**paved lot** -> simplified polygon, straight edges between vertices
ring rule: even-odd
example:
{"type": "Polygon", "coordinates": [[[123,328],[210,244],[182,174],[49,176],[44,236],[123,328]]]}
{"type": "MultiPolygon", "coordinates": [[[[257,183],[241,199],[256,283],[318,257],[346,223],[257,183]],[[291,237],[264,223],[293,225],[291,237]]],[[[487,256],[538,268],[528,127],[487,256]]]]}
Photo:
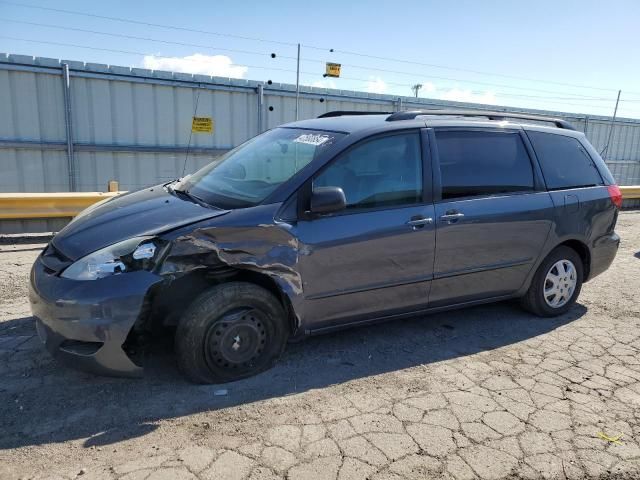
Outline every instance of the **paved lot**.
{"type": "Polygon", "coordinates": [[[613,268],[585,286],[579,304],[564,317],[545,321],[524,313],[511,302],[343,332],[290,346],[278,367],[251,380],[220,386],[194,386],[180,379],[169,347],[158,343],[146,356],[147,376],[141,380],[99,378],[66,369],[51,360],[38,343],[25,298],[28,269],[43,245],[0,245],[0,478],[207,479],[279,478],[306,479],[486,478],[640,478],[640,212],[622,213],[618,229],[624,240],[613,268]]]}

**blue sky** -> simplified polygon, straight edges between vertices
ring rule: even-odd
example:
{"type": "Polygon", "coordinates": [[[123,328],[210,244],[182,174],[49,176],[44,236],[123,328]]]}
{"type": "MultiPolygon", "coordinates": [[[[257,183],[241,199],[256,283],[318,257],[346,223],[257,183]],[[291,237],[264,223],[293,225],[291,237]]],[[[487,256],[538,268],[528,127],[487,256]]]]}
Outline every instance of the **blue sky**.
{"type": "Polygon", "coordinates": [[[4,52],[102,63],[294,83],[296,42],[302,43],[302,84],[411,96],[411,84],[422,83],[421,97],[438,98],[604,115],[612,114],[618,88],[622,90],[619,116],[640,117],[640,0],[499,1],[350,1],[325,0],[319,3],[292,1],[132,1],[89,2],[77,0],[15,0],[0,3],[0,51],[4,52]],[[18,3],[60,9],[272,41],[278,43],[114,21],[101,18],[22,7],[18,3]],[[325,61],[342,63],[342,79],[322,79],[325,61]],[[114,36],[126,35],[187,44],[180,45],[114,36]],[[116,35],[101,35],[71,29],[92,30],[116,35]]]}

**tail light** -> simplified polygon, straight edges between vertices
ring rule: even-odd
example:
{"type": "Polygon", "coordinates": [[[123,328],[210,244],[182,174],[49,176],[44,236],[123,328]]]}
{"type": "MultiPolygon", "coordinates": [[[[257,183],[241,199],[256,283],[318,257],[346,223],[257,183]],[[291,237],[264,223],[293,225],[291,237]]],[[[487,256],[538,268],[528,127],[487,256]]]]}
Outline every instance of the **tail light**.
{"type": "Polygon", "coordinates": [[[612,202],[619,210],[622,206],[623,200],[622,194],[618,185],[613,184],[615,185],[609,185],[607,188],[612,202]]]}

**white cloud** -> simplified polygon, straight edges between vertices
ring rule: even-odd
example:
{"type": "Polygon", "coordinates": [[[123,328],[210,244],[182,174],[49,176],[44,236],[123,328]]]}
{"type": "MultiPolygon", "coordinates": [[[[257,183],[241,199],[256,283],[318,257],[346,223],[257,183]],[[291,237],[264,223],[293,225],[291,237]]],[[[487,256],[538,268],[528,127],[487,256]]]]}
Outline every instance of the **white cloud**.
{"type": "Polygon", "coordinates": [[[436,87],[433,83],[429,82],[425,82],[422,84],[422,88],[421,91],[425,93],[432,93],[436,91],[436,87]]]}
{"type": "Polygon", "coordinates": [[[244,66],[234,65],[230,57],[223,55],[216,55],[212,56],[200,54],[195,54],[182,57],[161,57],[153,55],[144,56],[143,63],[144,68],[155,70],[162,70],[195,74],[199,74],[223,77],[240,78],[245,78],[248,68],[244,66]]]}
{"type": "Polygon", "coordinates": [[[483,93],[476,93],[468,89],[453,88],[447,91],[438,92],[438,98],[445,100],[464,102],[487,104],[496,104],[497,102],[494,92],[487,91],[483,93]]]}
{"type": "Polygon", "coordinates": [[[375,93],[382,94],[386,92],[389,86],[379,77],[370,77],[366,84],[366,91],[369,93],[375,93]]]}
{"type": "Polygon", "coordinates": [[[326,79],[318,80],[314,82],[313,82],[311,86],[317,88],[327,88],[336,89],[337,87],[335,80],[328,78],[326,79]]]}
{"type": "Polygon", "coordinates": [[[494,105],[498,103],[495,93],[488,91],[480,92],[457,87],[451,88],[439,88],[431,82],[426,81],[422,83],[422,87],[419,92],[419,96],[435,99],[453,101],[485,104],[494,105]]]}

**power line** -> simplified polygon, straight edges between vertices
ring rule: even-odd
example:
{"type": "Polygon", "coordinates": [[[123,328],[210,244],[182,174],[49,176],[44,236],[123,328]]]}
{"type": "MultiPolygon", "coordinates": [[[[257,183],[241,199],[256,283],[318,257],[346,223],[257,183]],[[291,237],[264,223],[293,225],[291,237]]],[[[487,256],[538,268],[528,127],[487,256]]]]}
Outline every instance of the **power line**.
{"type": "Polygon", "coordinates": [[[89,17],[121,22],[169,29],[211,35],[247,40],[276,44],[293,46],[296,43],[278,41],[246,36],[216,32],[212,31],[194,29],[164,24],[160,24],[135,20],[76,11],[23,3],[0,0],[0,3],[21,7],[55,12],[89,17]]]}
{"type": "MultiPolygon", "coordinates": [[[[65,9],[56,8],[4,0],[0,0],[0,3],[21,7],[96,18],[107,20],[174,30],[246,40],[296,47],[297,42],[287,42],[247,36],[183,27],[172,25],[155,23],[110,16],[94,14],[65,9]]],[[[506,78],[578,88],[605,91],[615,91],[617,89],[590,86],[517,76],[482,71],[414,61],[412,60],[393,58],[352,51],[315,46],[303,44],[305,48],[328,52],[339,53],[373,59],[394,62],[402,63],[476,74],[490,76],[506,78]]],[[[639,94],[640,92],[629,92],[639,94]]]]}
{"type": "MultiPolygon", "coordinates": [[[[244,50],[214,47],[209,45],[174,41],[117,33],[42,23],[11,19],[0,18],[0,21],[23,24],[42,27],[66,30],[130,39],[147,41],[171,45],[194,47],[220,51],[262,56],[270,55],[269,53],[244,50]]],[[[508,85],[446,77],[437,76],[414,72],[406,72],[359,65],[347,64],[343,64],[343,66],[366,71],[376,71],[407,76],[414,78],[420,75],[428,78],[455,82],[504,88],[526,91],[557,94],[562,92],[550,90],[540,89],[528,87],[520,87],[508,85]]],[[[578,100],[586,99],[596,101],[613,101],[609,98],[594,97],[577,94],[565,93],[569,97],[545,97],[548,98],[578,100]]],[[[312,62],[323,64],[326,62],[319,59],[303,59],[303,63],[312,62]]],[[[296,60],[296,57],[282,55],[278,55],[279,58],[290,60],[296,60]]],[[[405,86],[405,84],[399,84],[398,85],[405,86]]]]}
{"type": "MultiPolygon", "coordinates": [[[[173,59],[177,57],[128,50],[114,49],[99,47],[60,42],[48,41],[44,41],[29,39],[0,35],[1,38],[32,43],[61,46],[65,46],[84,49],[117,53],[136,55],[149,56],[161,58],[173,59]]],[[[290,72],[295,72],[295,70],[285,69],[274,67],[267,67],[245,64],[234,64],[232,63],[227,66],[234,67],[243,67],[290,72]]],[[[181,58],[183,60],[201,63],[201,61],[195,59],[181,58]]]]}
{"type": "MultiPolygon", "coordinates": [[[[207,45],[173,41],[161,39],[137,36],[119,33],[107,32],[81,28],[50,24],[3,18],[0,18],[0,21],[14,23],[43,27],[59,29],[67,31],[73,31],[130,39],[148,41],[172,45],[194,47],[236,53],[264,56],[269,56],[272,52],[259,52],[247,50],[232,49],[207,45]]],[[[295,57],[282,57],[289,58],[295,59],[295,57]]]]}
{"type": "MultiPolygon", "coordinates": [[[[539,79],[504,74],[494,73],[470,69],[446,66],[442,65],[388,57],[374,55],[350,51],[335,49],[330,49],[331,52],[362,57],[379,60],[396,62],[400,63],[424,66],[441,69],[471,73],[479,75],[491,76],[512,79],[536,82],[537,83],[544,83],[563,86],[604,91],[616,91],[616,89],[590,86],[539,79]]],[[[322,48],[305,45],[305,47],[320,50],[327,50],[322,48]]]]}
{"type": "MultiPolygon", "coordinates": [[[[568,102],[548,100],[549,97],[541,96],[532,96],[513,94],[498,92],[491,92],[497,97],[520,98],[524,97],[526,99],[533,100],[538,99],[547,103],[579,107],[583,108],[610,109],[610,107],[602,105],[597,105],[579,104],[568,102]]],[[[350,77],[345,77],[341,76],[340,78],[357,81],[367,82],[371,82],[375,80],[350,77]]],[[[390,82],[383,82],[387,85],[405,87],[412,87],[413,85],[409,84],[390,82]]],[[[465,92],[476,95],[485,95],[488,93],[475,90],[465,90],[465,92]]],[[[451,100],[456,101],[464,102],[464,100],[451,100]]],[[[580,100],[582,99],[571,99],[569,100],[580,100]]],[[[438,100],[447,100],[445,99],[435,99],[438,100]]],[[[450,91],[455,89],[449,89],[450,91]]],[[[428,96],[423,98],[429,98],[428,96]]],[[[475,101],[470,103],[476,103],[475,101]]]]}
{"type": "MultiPolygon", "coordinates": [[[[466,80],[449,77],[445,77],[426,74],[421,74],[425,77],[432,79],[442,80],[481,85],[527,91],[531,91],[543,93],[550,93],[557,94],[563,92],[527,87],[520,87],[503,84],[470,80],[466,80]]],[[[370,70],[401,75],[410,76],[414,78],[418,75],[414,72],[409,72],[397,71],[372,67],[368,67],[356,65],[343,64],[343,66],[349,66],[357,69],[370,70]]],[[[593,100],[602,100],[611,101],[612,99],[601,97],[592,97],[576,94],[565,93],[578,101],[582,98],[593,100]]]]}
{"type": "MultiPolygon", "coordinates": [[[[136,51],[98,47],[61,42],[44,41],[0,35],[1,38],[40,44],[63,46],[99,51],[103,51],[133,55],[150,56],[161,58],[173,59],[174,57],[136,51]]],[[[568,102],[562,102],[550,100],[544,96],[529,96],[497,92],[493,92],[497,96],[518,98],[523,97],[531,99],[539,99],[551,103],[574,106],[596,108],[608,108],[608,107],[597,105],[576,104],[568,102]]],[[[243,67],[278,71],[290,73],[295,73],[297,70],[274,67],[268,67],[245,64],[232,64],[227,65],[230,67],[243,67]]],[[[346,80],[358,81],[367,83],[372,81],[372,79],[359,78],[353,77],[340,77],[346,80]]],[[[411,87],[410,83],[384,82],[388,85],[404,87],[411,87]]],[[[194,62],[201,64],[201,61],[194,59],[182,58],[182,60],[194,62]]],[[[318,76],[313,72],[300,71],[301,73],[310,76],[318,76]]],[[[469,92],[478,95],[486,94],[486,92],[473,91],[469,90],[469,92]]],[[[583,100],[570,98],[571,101],[583,100]]]]}

